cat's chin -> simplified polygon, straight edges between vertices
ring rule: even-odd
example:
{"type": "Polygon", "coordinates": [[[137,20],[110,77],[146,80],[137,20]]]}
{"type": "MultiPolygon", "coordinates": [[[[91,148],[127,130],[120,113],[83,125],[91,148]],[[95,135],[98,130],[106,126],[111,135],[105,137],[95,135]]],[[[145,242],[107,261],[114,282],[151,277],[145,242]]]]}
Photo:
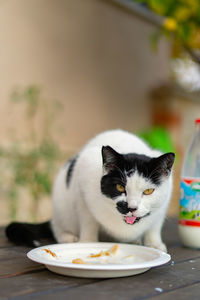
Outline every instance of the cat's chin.
{"type": "Polygon", "coordinates": [[[128,216],[124,216],[124,222],[129,225],[133,225],[137,223],[142,219],[145,217],[146,217],[150,215],[150,212],[141,217],[128,216]]]}

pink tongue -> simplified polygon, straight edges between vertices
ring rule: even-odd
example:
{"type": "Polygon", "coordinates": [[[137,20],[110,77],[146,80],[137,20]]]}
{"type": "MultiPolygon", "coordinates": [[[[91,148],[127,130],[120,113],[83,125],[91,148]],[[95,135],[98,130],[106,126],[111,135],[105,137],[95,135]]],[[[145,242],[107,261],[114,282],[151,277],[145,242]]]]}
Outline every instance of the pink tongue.
{"type": "Polygon", "coordinates": [[[127,224],[133,224],[135,222],[136,218],[135,216],[126,216],[125,219],[127,224]]]}

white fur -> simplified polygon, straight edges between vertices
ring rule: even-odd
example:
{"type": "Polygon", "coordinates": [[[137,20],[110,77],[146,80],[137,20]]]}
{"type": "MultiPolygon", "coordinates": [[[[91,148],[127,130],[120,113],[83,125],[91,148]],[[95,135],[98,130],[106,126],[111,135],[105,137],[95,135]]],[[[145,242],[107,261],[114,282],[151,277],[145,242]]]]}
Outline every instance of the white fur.
{"type": "Polygon", "coordinates": [[[103,195],[100,188],[101,179],[104,173],[102,162],[101,147],[109,145],[118,152],[123,154],[130,153],[144,154],[151,157],[161,156],[161,152],[150,149],[144,142],[134,135],[121,130],[112,130],[98,135],[87,144],[80,152],[74,168],[69,187],[66,184],[66,176],[69,164],[65,165],[60,171],[55,181],[53,192],[53,214],[51,223],[54,234],[58,242],[73,242],[77,241],[84,242],[94,242],[98,240],[98,233],[102,229],[118,240],[124,242],[134,242],[139,238],[143,237],[145,245],[157,248],[166,251],[166,248],[161,239],[161,229],[166,213],[170,199],[172,188],[172,176],[166,177],[158,188],[155,187],[154,194],[147,196],[141,194],[145,189],[154,188],[145,178],[141,178],[136,171],[127,181],[127,200],[129,205],[139,207],[134,216],[140,217],[150,212],[149,216],[142,219],[137,223],[130,225],[124,222],[122,214],[117,211],[115,203],[126,196],[122,195],[114,200],[103,195]]]}

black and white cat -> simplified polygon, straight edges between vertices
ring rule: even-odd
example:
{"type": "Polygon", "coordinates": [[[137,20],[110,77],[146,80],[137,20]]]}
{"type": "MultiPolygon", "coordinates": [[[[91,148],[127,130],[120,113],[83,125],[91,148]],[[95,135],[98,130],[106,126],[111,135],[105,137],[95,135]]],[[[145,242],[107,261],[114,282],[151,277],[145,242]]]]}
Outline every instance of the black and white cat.
{"type": "MultiPolygon", "coordinates": [[[[169,153],[163,154],[156,150],[152,150],[149,146],[136,136],[130,133],[120,130],[113,130],[104,132],[98,135],[93,139],[80,151],[78,155],[68,162],[59,172],[54,184],[53,191],[53,212],[50,226],[56,241],[60,243],[71,242],[94,242],[98,241],[100,232],[104,231],[117,241],[126,242],[134,242],[143,237],[144,245],[157,248],[166,252],[166,247],[161,238],[161,230],[169,203],[172,190],[172,177],[171,170],[174,160],[174,153],[169,153]]],[[[40,229],[44,232],[41,236],[48,235],[48,223],[37,225],[32,225],[17,223],[13,223],[6,228],[7,236],[16,243],[19,239],[22,243],[24,239],[29,238],[29,244],[38,245],[38,241],[40,229]],[[30,235],[28,232],[30,228],[30,235]]]]}

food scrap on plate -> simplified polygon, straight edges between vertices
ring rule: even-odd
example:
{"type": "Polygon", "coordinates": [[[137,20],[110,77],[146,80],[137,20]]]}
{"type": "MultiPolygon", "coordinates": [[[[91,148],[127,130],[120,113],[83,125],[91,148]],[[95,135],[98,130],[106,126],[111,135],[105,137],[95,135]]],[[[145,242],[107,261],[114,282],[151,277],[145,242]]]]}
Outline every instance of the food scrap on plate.
{"type": "Polygon", "coordinates": [[[53,257],[57,257],[56,254],[49,249],[41,249],[44,251],[49,254],[53,257]]]}
{"type": "Polygon", "coordinates": [[[79,258],[75,259],[73,259],[72,262],[74,264],[89,264],[89,263],[84,261],[83,259],[79,258]]]}
{"type": "Polygon", "coordinates": [[[99,253],[95,254],[90,254],[89,257],[94,258],[104,256],[108,256],[116,254],[116,253],[118,249],[118,245],[114,245],[114,246],[109,249],[110,250],[104,251],[100,251],[99,253]]]}
{"type": "MultiPolygon", "coordinates": [[[[115,254],[116,254],[116,253],[118,249],[118,245],[115,245],[108,250],[104,251],[102,249],[99,253],[93,254],[91,254],[87,257],[92,258],[96,258],[106,256],[111,256],[115,254]]],[[[83,261],[83,259],[79,258],[75,259],[74,260],[73,258],[72,263],[77,264],[90,264],[87,262],[83,261]]]]}

